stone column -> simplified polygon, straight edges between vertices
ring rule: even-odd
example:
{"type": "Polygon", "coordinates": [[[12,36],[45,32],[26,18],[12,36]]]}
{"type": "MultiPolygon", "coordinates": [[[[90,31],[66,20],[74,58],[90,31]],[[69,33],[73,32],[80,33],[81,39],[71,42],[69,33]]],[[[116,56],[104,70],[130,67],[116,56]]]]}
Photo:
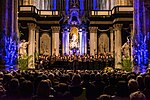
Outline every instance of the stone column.
{"type": "Polygon", "coordinates": [[[36,37],[35,42],[36,40],[36,47],[35,45],[36,49],[36,53],[39,54],[40,54],[39,51],[39,31],[40,27],[37,26],[36,29],[36,37]]]}
{"type": "MultiPolygon", "coordinates": [[[[85,30],[84,35],[84,44],[85,42],[84,47],[84,53],[87,54],[87,32],[85,30]]],[[[97,38],[96,37],[96,39],[97,39],[97,38]]]]}
{"type": "Polygon", "coordinates": [[[115,1],[114,0],[110,0],[110,2],[111,6],[110,4],[111,8],[109,9],[113,10],[112,9],[115,5],[115,1]]]}
{"type": "MultiPolygon", "coordinates": [[[[79,31],[80,40],[80,44],[79,46],[80,48],[79,47],[80,55],[82,55],[82,31],[79,31]]],[[[80,30],[81,30],[81,29],[80,28],[80,30]]]]}
{"type": "Polygon", "coordinates": [[[95,27],[90,27],[89,31],[90,29],[90,55],[95,55],[93,54],[97,53],[97,29],[99,28],[95,27]]]}
{"type": "Polygon", "coordinates": [[[37,7],[35,8],[40,9],[40,0],[36,0],[36,4],[35,2],[36,6],[37,7]]]}
{"type": "Polygon", "coordinates": [[[23,5],[29,5],[29,0],[23,0],[23,5]]]}
{"type": "Polygon", "coordinates": [[[30,5],[34,5],[34,2],[38,1],[36,0],[28,0],[30,1],[30,5]]]}
{"type": "Polygon", "coordinates": [[[70,55],[69,54],[69,32],[67,30],[66,37],[66,54],[70,55]]]}
{"type": "Polygon", "coordinates": [[[14,3],[15,6],[14,11],[15,9],[14,13],[15,15],[13,16],[15,16],[14,20],[15,24],[14,23],[14,28],[16,31],[16,33],[19,33],[19,29],[18,25],[19,27],[18,20],[18,3],[19,5],[18,0],[15,0],[15,5],[14,3]]]}
{"type": "Polygon", "coordinates": [[[124,0],[124,4],[125,6],[128,5],[128,0],[124,0]]]}
{"type": "Polygon", "coordinates": [[[41,10],[44,10],[44,0],[41,0],[41,10]]]}
{"type": "Polygon", "coordinates": [[[86,35],[87,33],[84,28],[84,30],[82,29],[80,29],[79,33],[80,37],[80,55],[87,54],[87,36],[86,35]]]}
{"type": "Polygon", "coordinates": [[[112,54],[114,50],[113,46],[114,48],[114,43],[113,38],[114,32],[113,27],[110,27],[110,51],[112,54]]]}
{"type": "Polygon", "coordinates": [[[59,34],[60,28],[58,26],[54,26],[50,28],[52,28],[52,54],[59,55],[59,44],[60,40],[59,39],[59,34]]]}
{"type": "Polygon", "coordinates": [[[65,41],[64,39],[65,43],[65,54],[69,54],[69,32],[67,31],[64,33],[65,37],[64,35],[65,39],[64,37],[65,41]]]}
{"type": "Polygon", "coordinates": [[[106,2],[106,10],[109,10],[110,8],[110,1],[108,0],[106,2]]]}
{"type": "Polygon", "coordinates": [[[133,31],[133,24],[130,24],[130,31],[131,29],[130,36],[131,34],[130,42],[131,52],[131,56],[130,54],[131,58],[130,56],[132,63],[133,61],[133,45],[132,47],[133,43],[133,40],[132,42],[134,34],[133,31]]]}
{"type": "Polygon", "coordinates": [[[32,23],[28,23],[29,32],[29,36],[28,43],[29,41],[28,50],[28,56],[32,55],[32,59],[29,61],[28,68],[33,69],[36,67],[34,66],[35,60],[35,31],[36,25],[32,23]]]}
{"type": "Polygon", "coordinates": [[[69,54],[69,34],[67,29],[64,29],[64,30],[62,34],[62,54],[69,54]]]}
{"type": "Polygon", "coordinates": [[[62,36],[62,54],[66,53],[65,52],[65,32],[67,31],[63,31],[62,36]]]}
{"type": "Polygon", "coordinates": [[[122,24],[116,24],[114,25],[115,33],[115,68],[121,68],[122,67],[121,64],[121,49],[122,43],[121,34],[122,24]]]}

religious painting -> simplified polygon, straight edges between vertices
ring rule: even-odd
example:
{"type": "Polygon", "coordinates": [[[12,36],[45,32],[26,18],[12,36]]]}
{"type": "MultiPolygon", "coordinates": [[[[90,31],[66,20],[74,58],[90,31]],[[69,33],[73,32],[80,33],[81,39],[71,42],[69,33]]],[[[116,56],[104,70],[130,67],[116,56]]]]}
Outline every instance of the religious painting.
{"type": "Polygon", "coordinates": [[[50,44],[51,38],[47,33],[45,33],[41,35],[43,36],[40,37],[40,54],[46,55],[50,55],[50,46],[51,42],[50,44]]]}
{"type": "Polygon", "coordinates": [[[99,35],[98,40],[98,51],[99,53],[104,52],[109,52],[109,38],[107,34],[105,33],[103,33],[99,35]]]}
{"type": "Polygon", "coordinates": [[[74,54],[75,53],[79,52],[79,37],[78,28],[76,27],[72,27],[69,35],[69,45],[70,53],[74,54]]]}

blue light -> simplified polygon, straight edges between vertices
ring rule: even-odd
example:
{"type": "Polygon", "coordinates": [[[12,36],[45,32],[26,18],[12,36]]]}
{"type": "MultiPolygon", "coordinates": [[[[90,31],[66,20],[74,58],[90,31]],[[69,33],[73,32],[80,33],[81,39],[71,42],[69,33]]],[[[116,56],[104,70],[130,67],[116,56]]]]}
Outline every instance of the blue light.
{"type": "Polygon", "coordinates": [[[82,43],[81,52],[82,56],[85,52],[85,34],[86,34],[83,30],[82,32],[82,43]]]}
{"type": "Polygon", "coordinates": [[[71,22],[76,22],[76,24],[81,24],[81,23],[78,12],[75,10],[73,11],[72,11],[70,15],[70,19],[68,20],[68,24],[71,24],[71,22]],[[78,19],[76,20],[72,20],[73,17],[76,17],[78,19]]]}
{"type": "Polygon", "coordinates": [[[17,50],[18,52],[17,41],[18,40],[13,40],[11,36],[8,36],[4,34],[3,37],[5,43],[3,44],[5,45],[4,48],[5,51],[5,55],[3,59],[4,59],[6,68],[4,69],[9,70],[11,69],[16,70],[17,61],[18,55],[17,50]]]}
{"type": "Polygon", "coordinates": [[[52,10],[56,10],[56,4],[57,6],[56,1],[57,0],[53,0],[53,6],[52,10]]]}
{"type": "Polygon", "coordinates": [[[138,68],[140,73],[145,73],[146,71],[147,66],[148,68],[148,45],[147,47],[148,34],[145,34],[143,30],[144,30],[143,25],[144,27],[143,16],[144,18],[143,14],[144,10],[143,12],[144,3],[143,2],[139,2],[139,0],[138,1],[134,3],[134,7],[135,11],[134,16],[134,21],[135,19],[134,23],[136,26],[135,25],[135,30],[133,42],[133,53],[134,57],[133,58],[135,67],[134,65],[135,68],[139,67],[138,68]]]}
{"type": "Polygon", "coordinates": [[[83,0],[80,0],[80,5],[81,15],[84,10],[84,5],[83,0]]]}
{"type": "Polygon", "coordinates": [[[69,5],[69,0],[66,0],[66,15],[68,15],[69,5]]]}
{"type": "Polygon", "coordinates": [[[97,5],[97,0],[93,0],[93,10],[98,10],[97,5]]]}
{"type": "Polygon", "coordinates": [[[139,67],[139,71],[142,73],[145,73],[146,71],[146,69],[148,65],[148,53],[146,41],[144,41],[144,34],[140,33],[137,35],[141,36],[136,39],[140,39],[140,42],[139,40],[138,45],[134,45],[133,50],[133,54],[137,56],[134,56],[134,61],[136,62],[134,62],[136,66],[135,67],[139,66],[137,67],[139,67]],[[143,39],[141,39],[142,36],[143,39]]]}

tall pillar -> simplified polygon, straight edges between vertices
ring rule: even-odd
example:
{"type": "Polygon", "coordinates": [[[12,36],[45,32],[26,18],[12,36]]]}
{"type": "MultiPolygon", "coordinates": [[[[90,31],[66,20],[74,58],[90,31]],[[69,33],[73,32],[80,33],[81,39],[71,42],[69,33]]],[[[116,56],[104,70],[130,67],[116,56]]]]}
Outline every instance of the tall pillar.
{"type": "Polygon", "coordinates": [[[36,47],[35,45],[36,49],[36,53],[39,54],[40,54],[39,51],[39,31],[40,27],[37,26],[36,29],[36,37],[35,42],[36,40],[36,47]]]}
{"type": "Polygon", "coordinates": [[[133,45],[132,47],[133,43],[133,40],[132,42],[134,34],[133,31],[133,24],[130,24],[130,31],[131,29],[130,36],[131,36],[130,41],[131,39],[130,43],[131,51],[131,56],[130,54],[131,58],[130,56],[132,63],[133,61],[133,45]]]}
{"type": "Polygon", "coordinates": [[[67,29],[64,29],[63,33],[62,34],[62,54],[69,54],[69,33],[67,29]]]}
{"type": "Polygon", "coordinates": [[[85,30],[81,29],[80,29],[79,33],[80,37],[80,55],[88,54],[87,53],[87,34],[86,36],[87,32],[85,30]]]}
{"type": "Polygon", "coordinates": [[[79,33],[80,39],[80,44],[79,45],[80,49],[79,47],[80,54],[81,56],[83,52],[82,48],[85,48],[83,47],[82,46],[82,37],[83,39],[82,34],[83,36],[81,29],[80,29],[79,33]]]}
{"type": "Polygon", "coordinates": [[[121,64],[121,49],[122,43],[121,36],[122,24],[116,24],[114,25],[115,33],[115,67],[117,68],[121,68],[122,67],[121,64]]]}
{"type": "Polygon", "coordinates": [[[66,53],[65,52],[65,32],[67,31],[63,31],[62,36],[62,54],[66,53]]]}
{"type": "Polygon", "coordinates": [[[38,0],[28,0],[30,1],[30,5],[34,5],[34,3],[38,0]]]}
{"type": "Polygon", "coordinates": [[[40,0],[40,10],[44,10],[44,0],[40,0]]]}
{"type": "Polygon", "coordinates": [[[95,27],[90,27],[89,31],[90,29],[90,55],[93,55],[97,53],[97,29],[99,28],[95,27]]]}
{"type": "Polygon", "coordinates": [[[112,9],[115,5],[114,1],[115,2],[114,0],[110,0],[110,7],[111,5],[110,9],[112,10],[112,9]]]}
{"type": "Polygon", "coordinates": [[[29,32],[29,36],[28,41],[29,39],[28,52],[28,56],[31,56],[32,54],[32,57],[28,64],[28,68],[33,69],[36,67],[34,66],[35,60],[35,31],[36,25],[32,23],[28,23],[29,32]]]}
{"type": "Polygon", "coordinates": [[[29,5],[29,0],[23,0],[23,5],[29,5]]]}
{"type": "Polygon", "coordinates": [[[67,30],[66,37],[66,54],[70,55],[69,54],[69,32],[67,30]]]}
{"type": "MultiPolygon", "coordinates": [[[[87,54],[87,32],[85,30],[84,35],[84,40],[85,41],[84,44],[85,42],[84,46],[85,44],[84,49],[85,50],[84,53],[87,54]]],[[[97,41],[97,38],[96,39],[97,41]]],[[[96,46],[97,46],[97,45],[96,44],[96,46]]],[[[97,49],[96,50],[97,52],[97,49]]]]}
{"type": "Polygon", "coordinates": [[[109,10],[110,8],[110,1],[108,0],[106,2],[106,9],[104,10],[109,10]]]}
{"type": "Polygon", "coordinates": [[[54,26],[50,28],[52,28],[52,54],[59,55],[59,40],[60,42],[59,38],[59,34],[60,28],[58,26],[54,26]]]}
{"type": "Polygon", "coordinates": [[[113,46],[114,48],[114,42],[113,37],[114,39],[113,35],[114,37],[114,32],[113,27],[110,27],[110,51],[112,54],[114,50],[113,46]]]}
{"type": "Polygon", "coordinates": [[[63,37],[64,43],[64,50],[65,54],[69,54],[69,34],[68,30],[63,33],[64,35],[64,39],[63,37]]]}

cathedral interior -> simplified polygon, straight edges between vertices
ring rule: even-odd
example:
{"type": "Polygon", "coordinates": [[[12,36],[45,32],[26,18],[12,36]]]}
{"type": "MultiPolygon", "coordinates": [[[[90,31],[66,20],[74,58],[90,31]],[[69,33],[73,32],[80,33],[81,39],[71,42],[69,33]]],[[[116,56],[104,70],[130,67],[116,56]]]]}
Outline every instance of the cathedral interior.
{"type": "Polygon", "coordinates": [[[68,56],[72,55],[89,56],[93,58],[99,55],[104,55],[109,54],[114,59],[114,63],[111,67],[121,69],[124,67],[122,62],[129,61],[132,63],[127,66],[132,67],[132,71],[137,71],[142,73],[147,71],[149,67],[150,61],[150,1],[148,0],[0,0],[0,39],[1,43],[0,48],[0,62],[1,68],[10,69],[15,69],[18,63],[18,57],[22,57],[25,53],[29,56],[32,55],[32,66],[28,65],[29,68],[33,69],[36,67],[36,63],[40,56],[46,55],[47,56],[68,56]]]}

